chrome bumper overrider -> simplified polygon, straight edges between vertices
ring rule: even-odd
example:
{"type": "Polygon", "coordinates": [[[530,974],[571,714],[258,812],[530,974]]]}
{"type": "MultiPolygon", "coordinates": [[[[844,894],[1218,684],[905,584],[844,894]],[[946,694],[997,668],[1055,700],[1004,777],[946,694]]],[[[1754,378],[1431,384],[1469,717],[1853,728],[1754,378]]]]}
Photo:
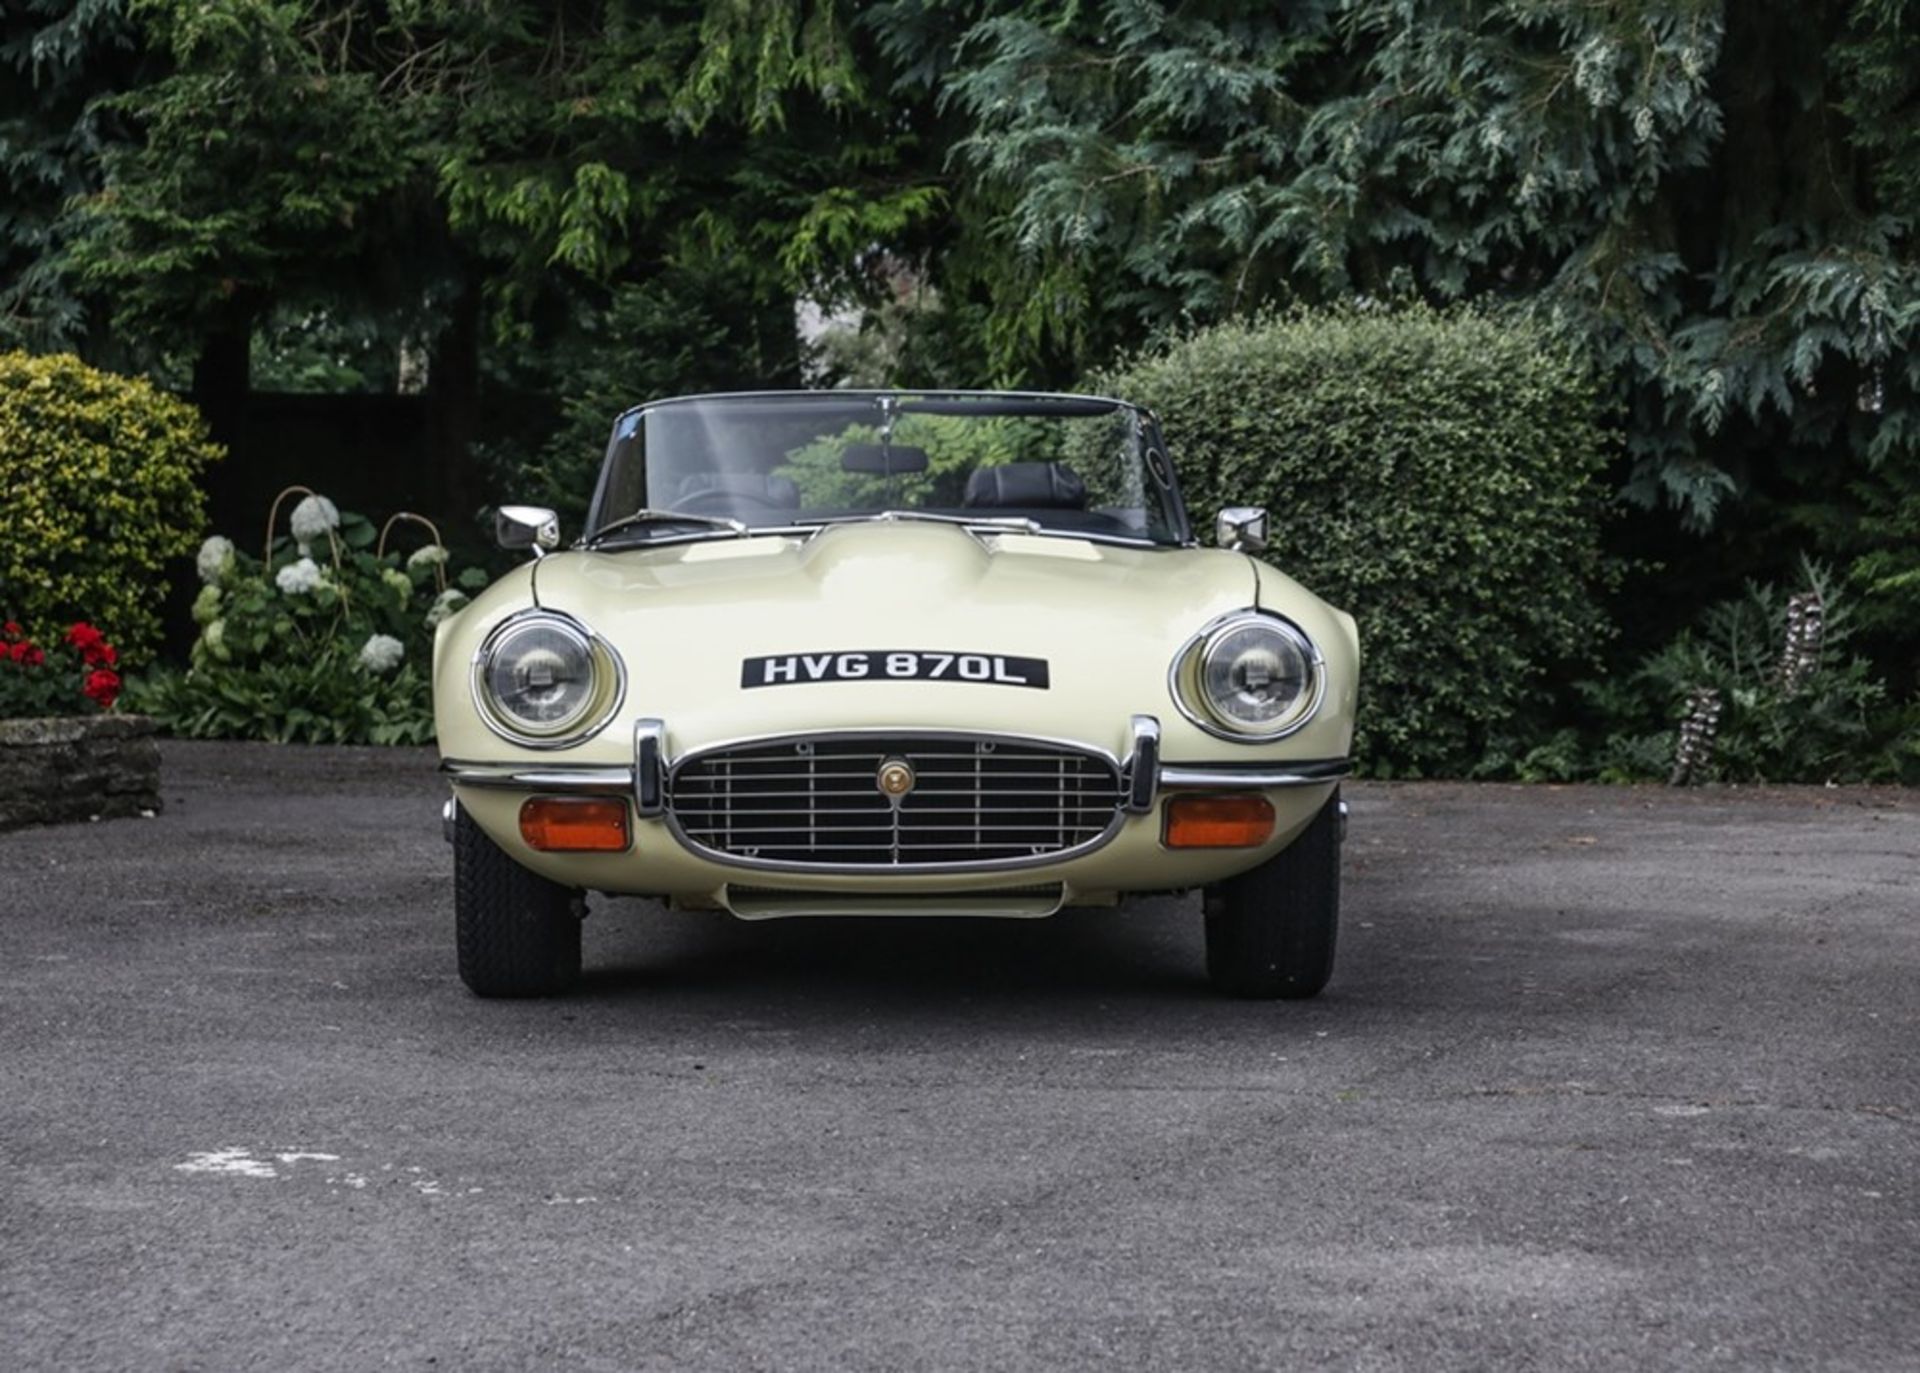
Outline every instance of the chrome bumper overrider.
{"type": "MultiPolygon", "coordinates": [[[[671,802],[666,782],[671,770],[662,721],[647,718],[636,725],[633,766],[544,762],[535,763],[498,763],[458,760],[444,760],[440,769],[456,786],[550,793],[615,794],[631,795],[641,817],[660,815],[671,802]]],[[[1351,775],[1350,758],[1278,762],[1174,762],[1161,760],[1159,722],[1151,716],[1133,717],[1130,748],[1122,763],[1121,809],[1133,814],[1149,813],[1161,791],[1261,790],[1326,784],[1351,775]]]]}

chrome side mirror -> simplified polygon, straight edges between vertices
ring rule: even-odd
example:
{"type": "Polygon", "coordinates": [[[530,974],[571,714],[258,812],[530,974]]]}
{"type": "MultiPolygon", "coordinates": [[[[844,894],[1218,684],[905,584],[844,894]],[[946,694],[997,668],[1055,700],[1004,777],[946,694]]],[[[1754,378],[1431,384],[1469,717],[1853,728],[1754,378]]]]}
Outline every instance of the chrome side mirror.
{"type": "Polygon", "coordinates": [[[549,508],[518,505],[504,505],[496,508],[494,520],[495,539],[499,547],[508,550],[530,549],[537,559],[560,544],[560,534],[557,514],[549,508]]]}
{"type": "Polygon", "coordinates": [[[1219,547],[1249,553],[1258,553],[1268,547],[1269,519],[1268,513],[1264,508],[1245,506],[1231,506],[1221,510],[1215,520],[1215,542],[1219,547]]]}

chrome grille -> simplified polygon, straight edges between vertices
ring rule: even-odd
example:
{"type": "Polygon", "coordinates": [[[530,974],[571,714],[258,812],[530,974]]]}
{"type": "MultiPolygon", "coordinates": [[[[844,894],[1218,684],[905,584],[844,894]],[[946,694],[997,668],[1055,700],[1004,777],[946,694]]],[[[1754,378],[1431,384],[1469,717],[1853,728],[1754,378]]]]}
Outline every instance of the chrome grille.
{"type": "Polygon", "coordinates": [[[1121,799],[1119,769],[1109,758],[1063,745],[972,736],[840,735],[744,745],[695,754],[675,766],[669,787],[673,820],[689,843],[721,855],[768,864],[880,869],[996,865],[1043,859],[1095,843],[1113,826],[1121,799]],[[882,794],[878,778],[884,765],[905,761],[915,773],[913,789],[897,799],[882,794]]]}

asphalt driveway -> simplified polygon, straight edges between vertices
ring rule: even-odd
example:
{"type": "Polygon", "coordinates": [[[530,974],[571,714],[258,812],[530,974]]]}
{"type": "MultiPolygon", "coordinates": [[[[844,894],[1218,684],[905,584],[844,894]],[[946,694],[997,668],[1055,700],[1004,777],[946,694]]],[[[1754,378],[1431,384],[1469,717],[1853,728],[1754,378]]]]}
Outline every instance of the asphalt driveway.
{"type": "Polygon", "coordinates": [[[162,818],[0,835],[0,1362],[10,1369],[1362,1367],[1914,1368],[1920,1355],[1920,802],[1894,794],[1353,786],[1342,962],[1325,997],[1300,1005],[1217,1001],[1204,987],[1195,901],[1042,922],[733,922],[601,899],[588,923],[586,988],[558,1003],[480,1003],[455,980],[439,788],[425,753],[174,744],[162,818]]]}

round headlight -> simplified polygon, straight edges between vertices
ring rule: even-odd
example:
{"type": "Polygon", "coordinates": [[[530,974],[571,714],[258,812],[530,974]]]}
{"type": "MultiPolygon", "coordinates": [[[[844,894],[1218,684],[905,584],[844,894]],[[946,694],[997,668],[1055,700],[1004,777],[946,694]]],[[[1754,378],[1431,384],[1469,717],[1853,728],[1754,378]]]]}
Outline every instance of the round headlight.
{"type": "Polygon", "coordinates": [[[480,707],[503,733],[549,744],[564,739],[569,742],[601,724],[617,704],[618,670],[603,647],[576,623],[551,613],[535,612],[503,624],[487,641],[474,667],[480,707]]]}
{"type": "Polygon", "coordinates": [[[1188,679],[1207,718],[1196,722],[1236,737],[1275,738],[1302,726],[1313,714],[1320,695],[1320,658],[1312,642],[1292,624],[1273,616],[1250,614],[1220,625],[1203,639],[1188,679]]]}

